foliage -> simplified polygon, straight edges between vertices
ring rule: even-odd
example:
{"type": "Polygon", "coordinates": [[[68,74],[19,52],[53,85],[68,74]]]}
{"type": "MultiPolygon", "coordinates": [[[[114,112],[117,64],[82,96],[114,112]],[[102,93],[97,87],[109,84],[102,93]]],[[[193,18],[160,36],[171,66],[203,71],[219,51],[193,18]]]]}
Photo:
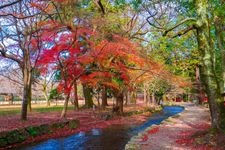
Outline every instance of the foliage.
{"type": "Polygon", "coordinates": [[[62,97],[61,94],[61,92],[60,94],[56,88],[54,90],[53,88],[50,92],[49,99],[60,99],[58,98],[62,97]]]}

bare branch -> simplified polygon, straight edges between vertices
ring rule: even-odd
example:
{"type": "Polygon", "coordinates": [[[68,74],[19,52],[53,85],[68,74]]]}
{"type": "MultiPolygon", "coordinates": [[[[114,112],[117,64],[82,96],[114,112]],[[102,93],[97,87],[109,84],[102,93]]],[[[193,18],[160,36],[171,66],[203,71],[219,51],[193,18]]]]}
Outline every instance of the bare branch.
{"type": "Polygon", "coordinates": [[[101,0],[94,0],[94,2],[98,7],[101,11],[103,15],[105,14],[105,10],[101,2],[101,0]]]}
{"type": "Polygon", "coordinates": [[[156,15],[158,14],[156,13],[152,15],[150,14],[151,15],[146,18],[148,19],[146,19],[149,24],[154,27],[160,30],[164,30],[165,29],[161,27],[156,25],[153,23],[151,23],[149,19],[155,16],[156,15]]]}
{"type": "Polygon", "coordinates": [[[4,9],[3,8],[11,6],[17,3],[22,1],[23,0],[18,0],[4,5],[2,5],[0,7],[0,9],[4,9]]]}
{"type": "Polygon", "coordinates": [[[5,49],[1,46],[0,47],[0,56],[10,59],[15,61],[20,65],[21,65],[21,61],[17,58],[11,55],[7,54],[5,49]]]}

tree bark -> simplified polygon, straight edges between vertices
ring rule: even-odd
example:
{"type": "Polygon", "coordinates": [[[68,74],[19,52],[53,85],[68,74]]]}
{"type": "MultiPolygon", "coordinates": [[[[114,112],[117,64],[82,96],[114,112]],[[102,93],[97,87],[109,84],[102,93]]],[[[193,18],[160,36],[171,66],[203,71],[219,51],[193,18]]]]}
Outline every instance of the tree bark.
{"type": "Polygon", "coordinates": [[[143,89],[144,93],[144,101],[147,106],[148,101],[147,98],[147,88],[145,83],[144,86],[144,91],[143,89]]]}
{"type": "Polygon", "coordinates": [[[117,103],[116,107],[118,107],[118,113],[119,115],[123,115],[123,95],[124,97],[123,92],[119,91],[116,96],[116,99],[117,103]]]}
{"type": "Polygon", "coordinates": [[[42,90],[44,97],[46,101],[46,106],[49,107],[50,105],[50,99],[47,93],[47,82],[45,78],[43,85],[42,83],[42,90]]]}
{"type": "MultiPolygon", "coordinates": [[[[31,88],[32,83],[29,83],[29,87],[28,92],[29,92],[28,97],[28,109],[30,113],[32,110],[31,102],[32,100],[32,96],[31,98],[32,94],[32,88],[31,90],[32,86],[31,88]]],[[[30,82],[31,82],[31,81],[30,80],[30,82]]]]}
{"type": "Polygon", "coordinates": [[[66,96],[63,109],[61,114],[61,118],[60,116],[61,120],[62,118],[66,118],[66,115],[68,107],[68,102],[70,97],[70,93],[69,92],[66,96]]]}
{"type": "Polygon", "coordinates": [[[152,96],[152,104],[155,105],[156,103],[155,97],[155,93],[153,91],[152,96]]]}
{"type": "Polygon", "coordinates": [[[210,28],[208,20],[208,1],[206,0],[197,0],[196,2],[198,19],[197,26],[197,35],[198,47],[201,59],[202,65],[202,72],[201,72],[203,84],[205,87],[206,92],[208,97],[209,106],[211,115],[211,119],[212,127],[218,129],[225,129],[225,107],[223,104],[223,99],[220,92],[221,88],[220,87],[215,69],[214,55],[213,54],[215,53],[214,49],[211,44],[210,33],[210,28]]]}
{"type": "Polygon", "coordinates": [[[136,100],[137,96],[136,95],[136,90],[135,92],[133,91],[129,92],[131,93],[131,101],[130,102],[134,104],[136,104],[136,100]]]}
{"type": "Polygon", "coordinates": [[[75,80],[73,87],[74,85],[74,110],[78,110],[79,108],[78,98],[77,89],[77,83],[75,80]]]}
{"type": "Polygon", "coordinates": [[[104,110],[106,106],[108,106],[107,100],[107,96],[106,87],[104,87],[103,86],[101,95],[102,97],[102,107],[104,110]]]}
{"type": "Polygon", "coordinates": [[[21,120],[27,120],[27,113],[28,103],[30,103],[30,107],[29,107],[31,110],[31,88],[32,82],[31,84],[32,78],[32,71],[30,66],[29,61],[25,61],[28,60],[27,56],[25,57],[24,66],[22,67],[23,75],[23,86],[24,84],[23,93],[22,107],[21,114],[21,120]]]}
{"type": "Polygon", "coordinates": [[[50,105],[50,100],[47,94],[47,91],[43,91],[43,94],[45,98],[46,102],[46,106],[49,107],[50,105]]]}
{"type": "Polygon", "coordinates": [[[124,105],[127,106],[128,104],[128,100],[129,94],[128,90],[126,90],[125,95],[125,101],[124,105]]]}
{"type": "Polygon", "coordinates": [[[223,30],[223,25],[224,17],[222,16],[215,16],[214,19],[215,28],[215,32],[217,40],[217,44],[219,51],[220,49],[221,59],[220,57],[221,63],[221,70],[222,80],[220,81],[221,85],[221,93],[224,93],[225,91],[225,34],[223,30]]]}
{"type": "Polygon", "coordinates": [[[92,96],[91,91],[92,93],[92,88],[89,87],[85,84],[83,84],[83,92],[85,100],[85,107],[88,108],[92,108],[94,103],[93,104],[92,96]]]}

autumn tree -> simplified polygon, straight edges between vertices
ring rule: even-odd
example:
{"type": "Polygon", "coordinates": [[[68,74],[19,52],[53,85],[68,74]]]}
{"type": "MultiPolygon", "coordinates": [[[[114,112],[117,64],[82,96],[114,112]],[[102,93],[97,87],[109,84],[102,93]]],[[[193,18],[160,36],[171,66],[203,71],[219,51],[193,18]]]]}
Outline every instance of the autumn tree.
{"type": "Polygon", "coordinates": [[[5,20],[1,22],[1,35],[0,56],[2,57],[14,61],[20,68],[22,72],[23,78],[23,97],[22,104],[21,119],[26,121],[27,117],[27,106],[31,111],[31,90],[34,74],[34,70],[36,66],[36,62],[39,57],[39,54],[41,50],[43,45],[40,39],[40,33],[41,29],[39,27],[38,22],[45,18],[39,11],[31,6],[32,1],[17,1],[10,3],[3,3],[0,13],[1,20],[5,20]]]}
{"type": "MultiPolygon", "coordinates": [[[[61,32],[55,36],[53,36],[50,40],[49,37],[47,42],[48,42],[53,45],[49,48],[46,48],[41,54],[41,56],[38,62],[38,65],[41,66],[42,72],[44,74],[46,70],[50,68],[55,71],[58,72],[59,76],[59,81],[58,90],[64,93],[65,97],[64,106],[61,116],[62,118],[65,117],[67,109],[68,103],[70,97],[71,91],[74,87],[74,83],[80,78],[80,76],[86,73],[86,69],[82,66],[82,63],[86,60],[87,62],[91,61],[85,56],[84,56],[86,49],[87,48],[84,41],[83,40],[90,34],[89,30],[87,30],[81,27],[76,27],[73,31],[72,29],[68,30],[64,30],[64,32],[61,32]]],[[[54,34],[55,32],[56,31],[51,32],[54,34]]]]}

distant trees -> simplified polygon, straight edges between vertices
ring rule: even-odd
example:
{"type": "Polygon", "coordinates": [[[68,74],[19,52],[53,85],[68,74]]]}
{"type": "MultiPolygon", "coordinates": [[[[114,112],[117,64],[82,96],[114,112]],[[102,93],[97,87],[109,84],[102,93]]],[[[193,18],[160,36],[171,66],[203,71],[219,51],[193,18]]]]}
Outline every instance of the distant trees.
{"type": "MultiPolygon", "coordinates": [[[[49,97],[56,95],[60,92],[64,94],[64,107],[61,116],[62,118],[66,117],[67,108],[69,100],[72,94],[74,95],[74,108],[78,109],[79,105],[78,102],[77,85],[82,83],[85,100],[85,107],[91,108],[93,104],[92,98],[94,91],[102,95],[102,109],[107,105],[107,91],[111,91],[112,95],[116,98],[116,106],[119,114],[123,113],[124,96],[130,91],[134,93],[138,86],[143,84],[148,80],[154,82],[156,78],[162,81],[175,83],[174,80],[178,78],[169,73],[165,67],[148,54],[153,52],[147,48],[148,38],[150,31],[147,27],[148,20],[143,20],[142,12],[137,11],[142,1],[107,1],[103,0],[89,1],[60,0],[50,1],[40,1],[30,0],[28,1],[16,1],[12,3],[4,3],[0,13],[1,19],[5,19],[1,24],[1,42],[0,53],[1,57],[10,59],[17,63],[22,70],[24,91],[21,119],[26,120],[27,114],[27,105],[31,110],[31,87],[36,78],[44,78],[43,87],[43,92],[49,105],[49,97]],[[53,72],[58,82],[57,91],[53,90],[49,95],[47,92],[47,78],[49,78],[49,72],[53,72]],[[5,6],[9,4],[9,8],[5,6]]],[[[164,94],[167,89],[163,87],[159,87],[151,93],[157,94],[157,90],[164,94]]]]}

